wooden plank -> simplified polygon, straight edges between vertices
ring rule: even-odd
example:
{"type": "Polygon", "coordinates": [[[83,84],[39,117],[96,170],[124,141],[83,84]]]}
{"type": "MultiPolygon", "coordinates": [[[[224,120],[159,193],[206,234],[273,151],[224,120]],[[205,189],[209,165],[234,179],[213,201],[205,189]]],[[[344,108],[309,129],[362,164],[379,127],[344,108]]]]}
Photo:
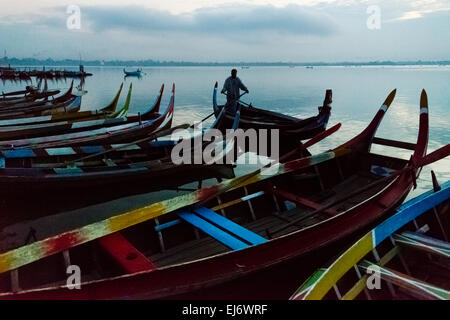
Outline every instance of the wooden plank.
{"type": "MultiPolygon", "coordinates": [[[[368,278],[367,274],[365,274],[359,279],[353,287],[348,290],[346,294],[345,293],[341,300],[352,300],[356,298],[365,288],[366,290],[366,283],[368,278]]],[[[398,247],[394,247],[380,259],[379,264],[380,266],[384,266],[388,263],[395,257],[399,254],[399,250],[398,247]]]]}
{"type": "Polygon", "coordinates": [[[195,213],[196,213],[203,218],[208,220],[216,224],[227,231],[239,237],[253,245],[263,244],[268,240],[239,225],[228,219],[205,207],[201,207],[196,209],[195,208],[195,213]]]}
{"type": "MultiPolygon", "coordinates": [[[[322,205],[302,197],[296,195],[289,192],[278,187],[272,190],[277,195],[282,197],[286,199],[300,204],[305,206],[316,210],[321,208],[323,206],[322,205]]],[[[340,213],[333,209],[327,209],[323,211],[332,216],[339,214],[340,213]]]]}
{"type": "Polygon", "coordinates": [[[446,242],[423,235],[419,233],[409,232],[404,232],[401,234],[395,234],[394,236],[395,242],[401,245],[409,247],[418,250],[444,257],[449,258],[450,256],[450,243],[446,242]]]}
{"type": "Polygon", "coordinates": [[[211,210],[215,211],[224,209],[231,206],[256,198],[265,194],[264,191],[260,191],[249,195],[247,195],[241,198],[236,199],[225,203],[220,203],[220,204],[216,206],[211,208],[211,210]]]}
{"type": "Polygon", "coordinates": [[[177,215],[181,218],[215,239],[225,245],[231,249],[236,250],[240,250],[249,247],[249,245],[240,240],[226,232],[218,228],[205,220],[194,214],[189,212],[183,212],[177,215]]]}
{"type": "Polygon", "coordinates": [[[156,270],[157,268],[155,264],[150,260],[148,259],[138,250],[124,237],[119,233],[115,233],[99,239],[98,241],[101,247],[123,268],[123,270],[130,274],[138,272],[156,270]]]}
{"type": "Polygon", "coordinates": [[[393,140],[382,138],[374,137],[372,141],[372,143],[380,145],[388,146],[393,147],[410,150],[414,151],[416,147],[416,144],[393,140]]]}
{"type": "Polygon", "coordinates": [[[450,243],[431,237],[421,233],[408,231],[406,231],[401,233],[401,236],[408,238],[412,240],[418,241],[424,244],[448,250],[450,250],[450,243]]]}
{"type": "Polygon", "coordinates": [[[359,266],[365,269],[371,266],[375,266],[379,268],[381,278],[404,289],[407,292],[413,296],[428,299],[437,299],[446,300],[450,299],[450,291],[437,287],[415,278],[402,273],[398,271],[375,264],[368,261],[364,261],[359,264],[359,266]]]}

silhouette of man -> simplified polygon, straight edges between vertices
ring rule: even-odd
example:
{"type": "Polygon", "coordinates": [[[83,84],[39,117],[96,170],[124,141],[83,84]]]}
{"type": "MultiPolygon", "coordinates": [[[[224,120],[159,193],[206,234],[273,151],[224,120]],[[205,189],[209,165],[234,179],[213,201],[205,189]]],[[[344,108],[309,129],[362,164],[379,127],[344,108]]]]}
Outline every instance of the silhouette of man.
{"type": "Polygon", "coordinates": [[[225,106],[227,112],[234,115],[236,113],[237,109],[238,100],[240,96],[240,89],[247,93],[249,93],[247,88],[237,76],[237,70],[232,68],[231,76],[226,79],[223,86],[222,93],[227,93],[227,103],[225,106]]]}

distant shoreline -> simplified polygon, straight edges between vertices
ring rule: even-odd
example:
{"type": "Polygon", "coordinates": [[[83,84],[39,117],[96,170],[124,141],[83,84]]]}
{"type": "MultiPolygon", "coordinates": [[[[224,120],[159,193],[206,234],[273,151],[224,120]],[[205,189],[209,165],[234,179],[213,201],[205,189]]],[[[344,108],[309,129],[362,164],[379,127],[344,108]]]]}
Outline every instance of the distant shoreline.
{"type": "MultiPolygon", "coordinates": [[[[104,61],[95,60],[91,61],[82,61],[83,66],[92,66],[99,67],[103,66],[124,67],[196,67],[200,66],[211,67],[265,67],[274,66],[297,67],[312,67],[329,66],[350,67],[373,66],[450,66],[450,61],[385,61],[359,62],[338,62],[334,63],[324,62],[213,62],[159,61],[150,60],[130,61],[124,60],[104,61]]],[[[74,67],[79,65],[81,61],[68,59],[61,60],[45,59],[46,60],[27,58],[22,59],[14,58],[0,59],[0,67],[7,67],[9,64],[12,67],[40,67],[45,66],[47,67],[60,66],[74,67]]]]}

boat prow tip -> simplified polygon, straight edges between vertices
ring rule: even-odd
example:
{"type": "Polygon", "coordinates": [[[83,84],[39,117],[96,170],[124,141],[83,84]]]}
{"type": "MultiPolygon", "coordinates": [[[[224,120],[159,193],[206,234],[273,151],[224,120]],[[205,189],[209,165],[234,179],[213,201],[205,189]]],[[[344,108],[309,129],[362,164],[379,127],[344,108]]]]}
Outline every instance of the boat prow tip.
{"type": "Polygon", "coordinates": [[[392,103],[396,95],[396,93],[397,89],[394,89],[388,96],[383,104],[384,106],[389,107],[392,103]]]}
{"type": "Polygon", "coordinates": [[[216,80],[215,84],[215,88],[218,88],[218,82],[216,80]]]}
{"type": "Polygon", "coordinates": [[[428,108],[428,99],[427,94],[424,88],[421,93],[420,103],[420,107],[423,108],[428,108]]]}

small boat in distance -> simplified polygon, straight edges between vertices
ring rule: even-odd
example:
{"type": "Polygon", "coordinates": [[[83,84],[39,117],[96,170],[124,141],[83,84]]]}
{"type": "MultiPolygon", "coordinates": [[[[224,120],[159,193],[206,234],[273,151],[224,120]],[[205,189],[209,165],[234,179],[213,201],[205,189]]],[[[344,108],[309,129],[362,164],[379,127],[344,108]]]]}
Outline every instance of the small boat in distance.
{"type": "Polygon", "coordinates": [[[138,69],[135,71],[126,71],[124,67],[123,71],[126,77],[127,76],[135,76],[140,77],[142,74],[142,69],[138,69]]]}

